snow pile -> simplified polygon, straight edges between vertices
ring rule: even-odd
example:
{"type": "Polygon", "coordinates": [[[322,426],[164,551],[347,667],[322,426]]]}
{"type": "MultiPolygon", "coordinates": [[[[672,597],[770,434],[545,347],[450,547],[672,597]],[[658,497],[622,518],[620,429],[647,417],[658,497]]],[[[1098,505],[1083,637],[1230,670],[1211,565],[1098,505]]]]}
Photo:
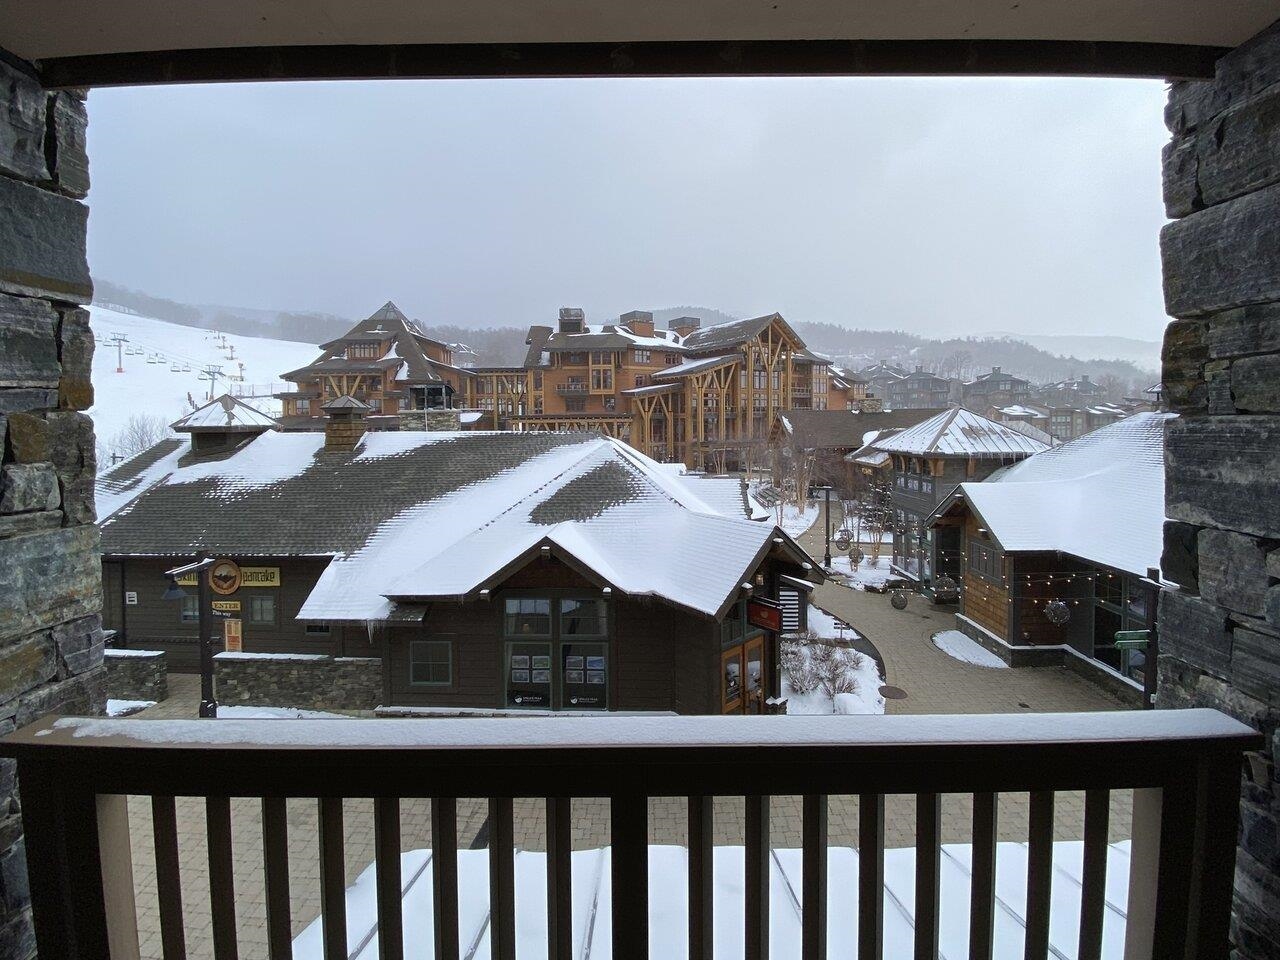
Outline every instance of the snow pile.
{"type": "Polygon", "coordinates": [[[882,592],[888,579],[892,576],[891,565],[891,558],[887,553],[874,560],[868,557],[854,567],[849,557],[845,556],[833,557],[832,569],[847,580],[846,585],[855,589],[882,592]]]}
{"type": "Polygon", "coordinates": [[[880,714],[884,713],[885,701],[878,691],[882,681],[875,659],[846,645],[846,640],[858,635],[857,631],[837,620],[825,611],[810,604],[808,614],[809,633],[783,638],[780,647],[781,677],[781,698],[785,700],[787,715],[880,714]]]}
{"type": "Polygon", "coordinates": [[[821,512],[820,506],[811,501],[806,503],[803,507],[787,503],[779,504],[775,511],[777,525],[786,533],[793,538],[797,538],[809,530],[818,519],[821,512]]]}
{"type": "Polygon", "coordinates": [[[958,661],[980,667],[995,669],[1008,669],[1008,664],[995,654],[989,651],[960,631],[956,630],[946,630],[933,635],[932,641],[937,648],[958,661]]]}
{"type": "MultiPolygon", "coordinates": [[[[199,379],[201,369],[207,365],[219,366],[227,374],[240,376],[243,362],[244,385],[257,384],[279,388],[280,373],[308,364],[318,350],[314,345],[282,340],[226,335],[227,350],[221,347],[213,331],[123,313],[97,306],[90,306],[90,325],[97,343],[92,375],[96,403],[88,412],[95,424],[95,436],[111,450],[111,442],[133,416],[142,413],[161,417],[167,425],[192,410],[188,393],[199,405],[209,393],[209,382],[199,379]],[[117,333],[128,338],[125,349],[141,349],[144,354],[123,356],[125,374],[116,373],[118,349],[109,342],[117,333]],[[164,356],[164,360],[148,363],[148,358],[164,356]],[[226,359],[233,347],[235,360],[226,359]]],[[[280,401],[264,396],[247,400],[253,406],[273,415],[280,413],[280,401]]],[[[242,385],[219,378],[214,387],[215,396],[242,385]]]]}
{"type": "Polygon", "coordinates": [[[157,701],[143,700],[107,699],[106,704],[106,717],[123,717],[132,715],[155,705],[157,701]]]}
{"type": "MultiPolygon", "coordinates": [[[[652,844],[648,849],[649,957],[683,957],[687,955],[688,857],[685,847],[652,844]]],[[[574,850],[571,855],[572,943],[580,960],[602,960],[612,955],[610,849],[574,850]]],[[[994,956],[998,960],[1020,960],[1025,950],[1028,846],[1020,841],[997,844],[994,956]]],[[[770,850],[770,955],[779,960],[800,960],[803,852],[798,849],[770,850]]],[[[1050,914],[1050,956],[1077,956],[1083,872],[1083,842],[1059,840],[1053,844],[1053,878],[1050,914]]],[[[525,960],[547,957],[546,853],[517,849],[514,862],[516,955],[525,960]]],[[[964,957],[968,949],[972,851],[969,844],[945,844],[941,847],[939,956],[964,957]]],[[[744,952],[744,848],[718,845],[713,852],[714,955],[740,958],[744,952]]],[[[490,956],[488,850],[457,850],[459,956],[490,956]]],[[[884,851],[884,957],[911,957],[914,943],[915,848],[897,848],[884,851]]],[[[832,956],[849,956],[856,945],[859,889],[858,854],[853,848],[833,846],[828,848],[827,937],[832,956]]],[[[432,850],[420,849],[401,854],[400,873],[404,945],[429,958],[434,940],[432,850]]],[[[351,960],[375,960],[379,956],[376,864],[369,865],[346,891],[346,931],[351,960]]],[[[1102,955],[1107,960],[1123,958],[1130,863],[1128,840],[1108,846],[1102,955]]],[[[293,942],[293,960],[323,960],[323,920],[316,918],[293,942]]]]}
{"type": "Polygon", "coordinates": [[[322,719],[326,718],[351,719],[348,715],[290,707],[223,705],[219,704],[217,713],[218,718],[245,719],[322,719]]]}

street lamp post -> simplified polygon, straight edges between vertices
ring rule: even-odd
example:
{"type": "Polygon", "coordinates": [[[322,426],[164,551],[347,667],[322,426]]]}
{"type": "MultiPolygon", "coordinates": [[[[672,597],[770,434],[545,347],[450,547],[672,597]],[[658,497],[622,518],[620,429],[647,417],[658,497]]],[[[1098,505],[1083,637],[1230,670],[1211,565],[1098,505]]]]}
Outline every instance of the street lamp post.
{"type": "Polygon", "coordinates": [[[830,496],[832,488],[829,484],[823,487],[815,488],[824,492],[825,526],[825,540],[824,567],[830,570],[832,562],[830,547],[831,545],[831,526],[830,503],[830,496]]]}
{"type": "Polygon", "coordinates": [[[214,697],[211,600],[211,590],[207,571],[216,562],[201,550],[195,562],[165,571],[165,576],[169,581],[169,586],[162,598],[168,600],[180,600],[186,594],[178,584],[179,577],[192,573],[196,573],[197,587],[199,649],[201,680],[201,700],[199,708],[199,718],[216,718],[218,705],[214,697]]]}

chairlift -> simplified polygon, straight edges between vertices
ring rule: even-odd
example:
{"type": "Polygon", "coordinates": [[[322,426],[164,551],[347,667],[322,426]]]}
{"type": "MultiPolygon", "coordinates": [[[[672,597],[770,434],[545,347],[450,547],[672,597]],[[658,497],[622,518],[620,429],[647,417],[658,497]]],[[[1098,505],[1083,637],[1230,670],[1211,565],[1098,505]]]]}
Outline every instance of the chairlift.
{"type": "Polygon", "coordinates": [[[170,367],[171,372],[181,372],[181,367],[178,363],[173,363],[170,367]]]}
{"type": "Polygon", "coordinates": [[[149,364],[156,364],[160,362],[158,358],[154,355],[148,357],[146,361],[149,364]]]}
{"type": "Polygon", "coordinates": [[[181,372],[191,372],[191,368],[189,364],[184,363],[181,368],[181,372]]]}

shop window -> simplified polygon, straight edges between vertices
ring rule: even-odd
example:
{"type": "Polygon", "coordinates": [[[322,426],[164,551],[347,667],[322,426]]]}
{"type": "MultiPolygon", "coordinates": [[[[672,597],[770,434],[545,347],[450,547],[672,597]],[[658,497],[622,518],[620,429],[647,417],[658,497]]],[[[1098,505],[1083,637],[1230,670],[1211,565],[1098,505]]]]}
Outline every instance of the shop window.
{"type": "Polygon", "coordinates": [[[413,685],[448,686],[452,684],[452,675],[453,645],[451,641],[443,640],[414,640],[409,643],[409,682],[413,685]]]}
{"type": "Polygon", "coordinates": [[[547,642],[507,642],[506,647],[506,703],[507,707],[549,709],[551,705],[552,675],[551,643],[547,642]]]}
{"type": "Polygon", "coordinates": [[[590,643],[574,642],[561,644],[561,706],[565,709],[607,709],[607,645],[603,643],[590,643]]]}
{"type": "Polygon", "coordinates": [[[251,595],[248,600],[249,623],[264,625],[276,625],[276,608],[275,595],[268,593],[251,595]]]}
{"type": "Polygon", "coordinates": [[[199,599],[197,595],[189,594],[182,597],[180,614],[181,622],[199,622],[199,599]]]}
{"type": "Polygon", "coordinates": [[[968,544],[968,567],[969,571],[986,580],[994,582],[999,582],[1001,578],[1000,561],[1000,554],[994,546],[975,540],[970,540],[968,544]]]}
{"type": "Polygon", "coordinates": [[[528,636],[549,637],[551,633],[551,600],[546,598],[518,597],[505,599],[505,632],[507,637],[524,637],[528,636]]]}

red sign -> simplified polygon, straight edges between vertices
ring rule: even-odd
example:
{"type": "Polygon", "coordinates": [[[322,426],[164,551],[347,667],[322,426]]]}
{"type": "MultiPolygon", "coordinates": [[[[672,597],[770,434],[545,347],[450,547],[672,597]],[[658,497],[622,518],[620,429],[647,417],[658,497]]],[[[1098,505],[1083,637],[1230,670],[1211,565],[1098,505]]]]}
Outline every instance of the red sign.
{"type": "Polygon", "coordinates": [[[776,632],[781,632],[781,607],[769,601],[758,599],[752,599],[747,602],[747,617],[749,624],[776,632]]]}

